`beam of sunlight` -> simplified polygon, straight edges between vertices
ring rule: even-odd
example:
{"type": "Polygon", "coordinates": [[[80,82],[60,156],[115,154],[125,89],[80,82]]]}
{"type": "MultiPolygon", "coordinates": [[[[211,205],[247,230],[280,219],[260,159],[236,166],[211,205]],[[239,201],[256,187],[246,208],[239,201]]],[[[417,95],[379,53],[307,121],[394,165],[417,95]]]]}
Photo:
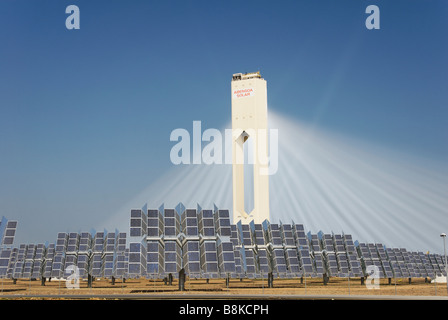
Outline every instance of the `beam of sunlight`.
{"type": "Polygon", "coordinates": [[[407,155],[348,137],[308,126],[275,113],[270,113],[271,126],[279,128],[279,169],[277,175],[271,178],[271,220],[294,221],[300,223],[313,232],[318,230],[351,233],[358,241],[381,242],[388,246],[395,246],[418,250],[433,250],[440,251],[439,234],[448,228],[448,202],[447,195],[448,179],[446,167],[423,158],[412,158],[407,155]]]}
{"type": "MultiPolygon", "coordinates": [[[[403,247],[409,250],[416,250],[441,252],[439,234],[448,230],[448,176],[446,166],[423,158],[417,158],[349,137],[308,125],[271,111],[269,115],[270,127],[278,129],[279,139],[278,172],[270,178],[270,207],[271,223],[303,223],[306,230],[316,233],[320,231],[351,234],[355,240],[362,242],[378,242],[390,247],[403,247]]],[[[168,207],[175,207],[180,201],[187,207],[195,208],[198,203],[203,208],[212,209],[214,203],[220,208],[232,209],[232,166],[227,164],[213,165],[186,165],[175,167],[155,181],[148,181],[149,186],[110,217],[107,226],[117,227],[121,230],[127,230],[130,209],[148,204],[148,208],[157,208],[163,203],[168,207]]]]}

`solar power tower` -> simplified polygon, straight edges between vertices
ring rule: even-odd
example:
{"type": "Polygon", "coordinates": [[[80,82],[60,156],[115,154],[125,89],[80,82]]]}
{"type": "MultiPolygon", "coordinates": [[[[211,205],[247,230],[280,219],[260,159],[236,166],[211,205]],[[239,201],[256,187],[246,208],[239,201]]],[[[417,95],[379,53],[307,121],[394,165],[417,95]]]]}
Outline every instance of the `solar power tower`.
{"type": "Polygon", "coordinates": [[[231,95],[232,111],[232,158],[233,180],[233,223],[236,224],[239,220],[244,224],[249,224],[253,219],[256,224],[261,224],[265,219],[269,220],[269,181],[267,157],[268,152],[267,131],[268,127],[267,120],[267,89],[266,82],[261,76],[259,72],[254,73],[240,73],[234,74],[231,83],[232,97],[231,95]],[[245,188],[245,184],[253,183],[253,197],[249,196],[253,201],[253,208],[249,209],[245,205],[245,189],[248,193],[250,188],[245,188]],[[253,181],[245,181],[244,163],[250,162],[253,166],[253,181]],[[246,160],[244,153],[244,148],[248,148],[248,155],[246,160]]]}

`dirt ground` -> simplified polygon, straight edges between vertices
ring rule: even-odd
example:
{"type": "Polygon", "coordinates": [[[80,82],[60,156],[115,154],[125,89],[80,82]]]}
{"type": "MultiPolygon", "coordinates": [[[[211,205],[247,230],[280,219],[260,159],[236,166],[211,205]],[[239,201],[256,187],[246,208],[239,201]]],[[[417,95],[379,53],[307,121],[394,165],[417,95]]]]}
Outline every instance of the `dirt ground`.
{"type": "Polygon", "coordinates": [[[41,295],[52,295],[70,298],[70,295],[89,295],[93,297],[101,295],[121,295],[146,294],[150,295],[165,294],[210,294],[235,295],[295,295],[373,295],[378,296],[382,295],[399,296],[447,296],[447,284],[425,282],[425,279],[413,279],[409,285],[409,279],[391,279],[390,285],[387,279],[380,279],[379,289],[368,289],[365,283],[361,284],[360,278],[331,278],[328,284],[324,285],[322,279],[316,278],[297,279],[274,279],[274,288],[268,288],[267,279],[230,279],[227,287],[225,279],[209,279],[208,284],[206,279],[187,279],[184,292],[179,292],[178,283],[175,278],[171,285],[165,284],[163,280],[141,279],[128,279],[124,282],[117,278],[114,285],[110,279],[96,279],[93,283],[92,288],[88,288],[86,281],[80,281],[80,289],[67,289],[65,280],[61,281],[56,280],[46,281],[45,286],[41,286],[41,281],[18,279],[15,285],[11,279],[0,279],[0,294],[3,299],[13,299],[19,297],[23,298],[41,295]]]}

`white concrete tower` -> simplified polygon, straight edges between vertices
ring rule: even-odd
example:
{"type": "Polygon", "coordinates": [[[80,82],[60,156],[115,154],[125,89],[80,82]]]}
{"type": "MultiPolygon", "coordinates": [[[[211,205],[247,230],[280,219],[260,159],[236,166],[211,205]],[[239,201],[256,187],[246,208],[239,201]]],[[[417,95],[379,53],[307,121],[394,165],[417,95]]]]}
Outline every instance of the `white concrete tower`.
{"type": "Polygon", "coordinates": [[[267,87],[266,82],[261,76],[259,72],[242,74],[242,73],[234,74],[231,82],[232,100],[232,144],[233,188],[233,223],[237,223],[240,219],[243,224],[247,224],[253,220],[256,223],[262,223],[265,219],[269,219],[269,185],[268,164],[267,160],[268,152],[268,147],[267,98],[267,87]],[[250,137],[252,141],[252,150],[248,149],[250,153],[248,157],[250,162],[253,163],[253,209],[250,213],[245,211],[244,165],[244,144],[250,137]]]}

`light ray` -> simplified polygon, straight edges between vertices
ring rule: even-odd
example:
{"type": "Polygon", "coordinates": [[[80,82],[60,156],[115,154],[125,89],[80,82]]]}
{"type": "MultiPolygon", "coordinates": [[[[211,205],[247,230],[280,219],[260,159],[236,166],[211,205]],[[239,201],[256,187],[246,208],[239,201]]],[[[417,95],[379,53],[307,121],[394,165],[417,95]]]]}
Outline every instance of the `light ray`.
{"type": "MultiPolygon", "coordinates": [[[[271,222],[303,223],[306,229],[315,233],[320,231],[352,234],[353,238],[362,242],[379,242],[389,246],[405,247],[410,250],[439,251],[439,233],[448,229],[448,178],[446,166],[432,162],[424,158],[417,158],[358,140],[301,123],[276,113],[270,112],[270,127],[278,129],[279,137],[278,172],[270,177],[270,202],[271,222]]],[[[149,186],[112,216],[108,224],[119,223],[126,231],[130,209],[148,203],[148,207],[157,207],[164,202],[166,207],[173,207],[182,201],[187,207],[196,207],[196,203],[202,207],[212,209],[215,202],[218,207],[232,210],[232,165],[221,164],[217,165],[186,165],[174,168],[155,181],[150,182],[149,186]]]]}

